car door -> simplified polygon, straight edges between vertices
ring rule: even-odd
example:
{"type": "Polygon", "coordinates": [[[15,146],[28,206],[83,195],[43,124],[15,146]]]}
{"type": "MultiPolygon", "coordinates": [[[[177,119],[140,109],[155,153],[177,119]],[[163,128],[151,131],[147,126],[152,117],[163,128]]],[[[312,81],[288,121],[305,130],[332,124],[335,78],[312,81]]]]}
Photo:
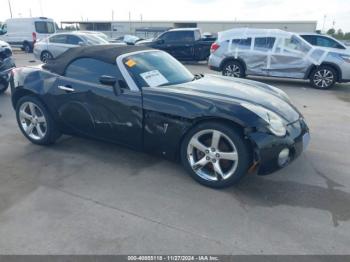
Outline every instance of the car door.
{"type": "Polygon", "coordinates": [[[281,77],[300,78],[304,78],[306,72],[311,64],[311,60],[307,56],[312,47],[307,44],[303,42],[305,41],[295,35],[292,35],[288,37],[281,37],[277,38],[276,44],[273,49],[270,59],[268,72],[269,76],[281,77]]]}
{"type": "Polygon", "coordinates": [[[152,45],[153,48],[165,51],[172,55],[173,55],[172,51],[173,51],[170,44],[168,43],[171,43],[173,36],[174,35],[170,32],[165,32],[156,39],[152,45]]]}
{"type": "Polygon", "coordinates": [[[131,91],[123,85],[122,93],[116,92],[114,87],[101,84],[99,79],[102,75],[114,77],[118,80],[116,84],[125,83],[123,78],[119,72],[116,65],[109,64],[99,60],[88,58],[81,58],[72,62],[66,69],[65,75],[58,78],[53,89],[50,93],[53,95],[53,102],[63,124],[68,130],[82,135],[115,142],[137,148],[141,145],[142,137],[142,101],[141,92],[131,91]]]}
{"type": "Polygon", "coordinates": [[[275,39],[274,37],[255,37],[254,39],[253,37],[252,49],[250,53],[248,58],[245,59],[247,64],[247,69],[249,75],[250,72],[250,74],[266,76],[268,75],[268,68],[270,60],[270,56],[274,45],[275,39]]]}
{"type": "Polygon", "coordinates": [[[172,38],[170,43],[172,51],[172,55],[176,58],[182,60],[190,60],[194,58],[194,43],[195,45],[194,36],[194,31],[174,31],[173,34],[173,38],[172,38]]]}
{"type": "Polygon", "coordinates": [[[67,39],[67,35],[65,34],[58,34],[50,37],[49,36],[48,43],[48,51],[54,56],[52,57],[56,57],[65,52],[69,48],[66,43],[67,39]]]}

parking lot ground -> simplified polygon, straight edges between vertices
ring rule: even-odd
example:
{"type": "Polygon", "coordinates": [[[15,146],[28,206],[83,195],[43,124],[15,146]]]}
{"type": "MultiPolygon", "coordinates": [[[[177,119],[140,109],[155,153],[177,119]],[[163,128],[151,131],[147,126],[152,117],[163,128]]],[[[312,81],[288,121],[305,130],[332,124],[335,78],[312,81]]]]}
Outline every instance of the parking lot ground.
{"type": "MultiPolygon", "coordinates": [[[[48,147],[39,147],[28,142],[19,131],[11,105],[9,91],[0,97],[0,254],[206,254],[349,254],[350,226],[350,85],[342,84],[329,91],[321,91],[310,88],[307,82],[276,79],[253,78],[283,89],[302,112],[311,129],[312,141],[306,152],[288,167],[270,176],[262,177],[248,175],[235,187],[223,190],[215,190],[204,187],[193,181],[179,165],[154,156],[132,151],[115,145],[73,137],[64,137],[55,145],[48,147]]],[[[17,66],[36,64],[30,54],[15,53],[17,66]]],[[[204,64],[187,64],[188,69],[196,73],[210,73],[204,64]]]]}

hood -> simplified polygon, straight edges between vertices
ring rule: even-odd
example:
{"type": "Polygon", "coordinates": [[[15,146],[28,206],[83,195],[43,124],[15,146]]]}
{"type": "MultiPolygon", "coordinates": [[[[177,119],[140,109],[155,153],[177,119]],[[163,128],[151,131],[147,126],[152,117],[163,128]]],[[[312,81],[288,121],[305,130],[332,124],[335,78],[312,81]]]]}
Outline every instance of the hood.
{"type": "Polygon", "coordinates": [[[237,103],[246,102],[261,106],[270,110],[276,113],[283,118],[289,123],[294,122],[299,119],[301,115],[298,111],[290,102],[286,94],[282,91],[274,87],[261,83],[243,79],[239,79],[213,75],[206,75],[206,76],[198,80],[173,86],[165,87],[170,91],[186,93],[190,95],[199,96],[215,99],[229,100],[233,103],[237,103]]]}

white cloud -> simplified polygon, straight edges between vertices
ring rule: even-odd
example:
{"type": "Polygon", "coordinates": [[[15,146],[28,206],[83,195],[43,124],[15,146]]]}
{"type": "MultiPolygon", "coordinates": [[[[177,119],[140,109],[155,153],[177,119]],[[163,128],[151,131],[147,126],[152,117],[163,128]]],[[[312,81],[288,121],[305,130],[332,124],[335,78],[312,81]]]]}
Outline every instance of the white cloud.
{"type": "MultiPolygon", "coordinates": [[[[346,31],[350,31],[350,0],[307,0],[247,0],[243,1],[221,0],[131,0],[126,1],[122,0],[100,0],[96,1],[76,0],[10,0],[12,4],[13,13],[16,17],[20,16],[27,17],[31,12],[33,16],[38,16],[43,15],[54,18],[56,21],[90,19],[91,20],[111,20],[113,9],[115,19],[127,20],[130,10],[132,19],[140,19],[141,13],[144,20],[253,20],[317,20],[319,29],[323,24],[324,15],[327,15],[326,24],[326,28],[330,28],[335,20],[336,28],[341,28],[346,31]]],[[[0,21],[10,17],[8,9],[7,0],[1,0],[0,21]]]]}

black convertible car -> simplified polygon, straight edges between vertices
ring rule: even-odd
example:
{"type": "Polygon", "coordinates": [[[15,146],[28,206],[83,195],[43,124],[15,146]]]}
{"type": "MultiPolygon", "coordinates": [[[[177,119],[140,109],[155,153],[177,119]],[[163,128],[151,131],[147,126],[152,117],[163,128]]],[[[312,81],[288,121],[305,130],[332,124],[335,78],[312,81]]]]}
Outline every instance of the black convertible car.
{"type": "Polygon", "coordinates": [[[248,172],[256,172],[262,175],[270,173],[284,167],[298,156],[307,145],[310,138],[308,128],[302,116],[292,104],[284,92],[271,86],[257,82],[211,75],[193,75],[180,63],[165,52],[136,46],[119,46],[107,45],[71,49],[47,65],[14,69],[11,82],[13,107],[15,107],[19,128],[32,143],[43,145],[52,144],[63,134],[73,134],[113,142],[139,150],[155,153],[173,160],[180,160],[194,179],[205,185],[218,188],[232,185],[248,172]]]}

